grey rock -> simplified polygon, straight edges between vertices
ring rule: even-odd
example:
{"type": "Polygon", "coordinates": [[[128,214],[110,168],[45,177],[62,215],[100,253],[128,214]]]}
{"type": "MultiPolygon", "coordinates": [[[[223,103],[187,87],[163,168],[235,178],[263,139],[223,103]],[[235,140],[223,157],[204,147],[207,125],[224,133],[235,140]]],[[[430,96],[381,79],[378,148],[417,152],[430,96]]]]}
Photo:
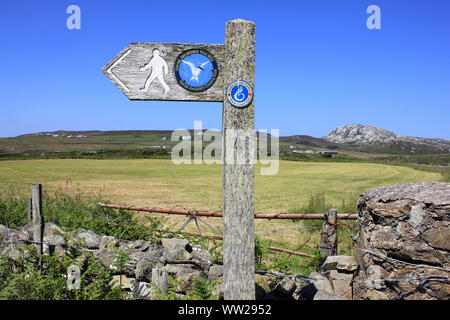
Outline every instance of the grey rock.
{"type": "Polygon", "coordinates": [[[141,252],[137,251],[139,252],[133,252],[129,254],[128,255],[128,260],[125,262],[123,270],[126,275],[131,277],[135,277],[136,268],[137,264],[141,261],[146,258],[146,254],[145,252],[141,252]]]}
{"type": "Polygon", "coordinates": [[[201,278],[202,274],[202,272],[194,268],[188,267],[179,267],[177,272],[176,277],[177,280],[193,278],[197,278],[197,279],[201,278]]]}
{"type": "Polygon", "coordinates": [[[422,223],[423,219],[424,212],[423,211],[423,205],[421,204],[417,204],[419,205],[414,205],[411,207],[410,216],[408,222],[413,228],[415,228],[419,226],[422,223]]]}
{"type": "Polygon", "coordinates": [[[94,232],[90,230],[81,230],[81,231],[77,233],[76,237],[79,239],[84,239],[85,245],[90,249],[99,249],[101,238],[102,237],[98,235],[94,232]]]}
{"type": "Polygon", "coordinates": [[[49,236],[44,236],[44,242],[54,245],[63,245],[65,244],[65,240],[64,240],[63,236],[59,235],[47,235],[49,236]]]}
{"type": "Polygon", "coordinates": [[[157,266],[159,262],[159,258],[157,254],[156,255],[154,251],[150,251],[150,255],[148,251],[145,256],[136,263],[135,276],[137,280],[142,281],[151,281],[152,279],[152,270],[157,266]]]}
{"type": "MultiPolygon", "coordinates": [[[[219,299],[223,299],[224,295],[223,286],[223,284],[221,280],[219,283],[215,285],[212,291],[212,295],[215,296],[219,299]]],[[[222,281],[222,278],[218,278],[221,279],[222,281]]]]}
{"type": "Polygon", "coordinates": [[[45,243],[43,247],[43,253],[46,254],[51,254],[56,253],[59,255],[63,255],[65,252],[63,245],[65,245],[65,241],[63,237],[60,235],[55,235],[51,235],[45,236],[43,240],[45,243]]]}
{"type": "Polygon", "coordinates": [[[153,294],[153,289],[149,283],[144,282],[140,282],[133,279],[133,280],[130,281],[130,287],[131,291],[136,298],[139,299],[148,300],[152,300],[153,294]]]}
{"type": "Polygon", "coordinates": [[[134,251],[133,248],[133,242],[127,241],[122,241],[124,240],[120,241],[119,240],[118,246],[119,250],[123,251],[128,253],[134,251]]]}
{"type": "Polygon", "coordinates": [[[209,267],[212,263],[212,256],[210,252],[206,249],[199,245],[193,244],[191,244],[192,252],[191,251],[192,259],[198,261],[200,264],[205,265],[209,267]]]}
{"type": "Polygon", "coordinates": [[[100,250],[105,249],[111,249],[115,248],[118,244],[119,243],[117,239],[114,238],[116,237],[110,236],[102,236],[100,241],[99,248],[100,250]]]}
{"type": "Polygon", "coordinates": [[[65,235],[66,233],[58,226],[55,223],[51,222],[46,222],[44,228],[44,237],[54,235],[65,235]]]}
{"type": "MultiPolygon", "coordinates": [[[[175,279],[178,280],[183,280],[177,288],[175,292],[182,293],[193,288],[194,283],[194,279],[200,279],[203,275],[203,273],[195,268],[195,266],[187,264],[182,264],[178,265],[171,265],[176,266],[176,270],[175,279]]],[[[174,270],[169,270],[166,268],[162,268],[169,273],[174,270]]]]}
{"type": "Polygon", "coordinates": [[[1,224],[0,225],[0,236],[5,236],[7,234],[8,230],[9,229],[5,226],[1,224]]]}
{"type": "Polygon", "coordinates": [[[336,270],[332,270],[329,275],[329,278],[332,284],[334,293],[337,295],[344,297],[349,300],[352,300],[352,286],[353,274],[339,272],[336,270]]]}
{"type": "Polygon", "coordinates": [[[440,227],[430,229],[423,233],[423,239],[431,246],[437,249],[441,249],[443,250],[450,251],[450,226],[438,226],[440,227]]]}
{"type": "Polygon", "coordinates": [[[149,247],[151,243],[149,241],[137,240],[133,242],[132,243],[132,247],[134,250],[141,251],[146,251],[149,247]]]}
{"type": "Polygon", "coordinates": [[[346,298],[330,293],[326,291],[318,290],[316,294],[315,295],[313,300],[347,300],[346,298]]]}
{"type": "Polygon", "coordinates": [[[275,286],[274,291],[275,291],[280,294],[285,296],[289,296],[292,295],[292,294],[296,288],[296,286],[295,282],[291,278],[286,276],[275,286]]]}
{"type": "Polygon", "coordinates": [[[189,253],[185,248],[177,247],[177,248],[170,250],[165,249],[162,258],[162,260],[171,263],[169,262],[178,261],[187,261],[192,259],[192,254],[189,253]]]}
{"type": "Polygon", "coordinates": [[[328,256],[322,265],[320,269],[322,271],[335,270],[351,272],[357,270],[358,266],[358,264],[355,258],[351,256],[337,255],[335,256],[328,256]]]}
{"type": "Polygon", "coordinates": [[[168,238],[164,238],[163,240],[162,238],[162,244],[167,251],[176,251],[180,249],[186,249],[186,247],[189,243],[189,241],[185,239],[168,238]]]}
{"type": "Polygon", "coordinates": [[[157,260],[162,258],[164,251],[165,250],[163,246],[158,244],[154,244],[152,243],[148,246],[147,253],[147,257],[152,260],[157,260]]]}
{"type": "Polygon", "coordinates": [[[223,270],[223,265],[211,265],[209,269],[208,275],[210,280],[214,280],[222,276],[223,276],[224,268],[223,270]]]}
{"type": "Polygon", "coordinates": [[[317,272],[313,272],[309,275],[310,281],[313,285],[314,285],[318,292],[319,291],[323,291],[331,294],[335,294],[334,293],[331,283],[328,278],[321,274],[317,272]]]}

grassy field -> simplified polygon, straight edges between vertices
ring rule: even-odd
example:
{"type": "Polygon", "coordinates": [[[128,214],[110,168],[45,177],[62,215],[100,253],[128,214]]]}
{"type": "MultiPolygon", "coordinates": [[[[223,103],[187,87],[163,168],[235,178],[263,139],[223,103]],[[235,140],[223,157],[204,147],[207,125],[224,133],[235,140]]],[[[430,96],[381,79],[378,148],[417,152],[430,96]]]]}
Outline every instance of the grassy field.
{"type": "MultiPolygon", "coordinates": [[[[170,208],[176,205],[191,209],[217,211],[221,206],[221,165],[174,165],[170,160],[138,159],[136,160],[44,160],[4,161],[0,162],[0,191],[4,192],[13,185],[16,193],[24,196],[29,194],[31,183],[42,183],[45,191],[50,192],[69,186],[80,188],[88,194],[101,195],[111,201],[123,204],[142,206],[170,208]]],[[[420,171],[405,167],[366,163],[335,163],[319,162],[315,163],[280,161],[280,168],[278,174],[273,176],[263,176],[259,174],[259,167],[256,168],[255,181],[255,208],[257,212],[277,212],[286,211],[305,206],[310,196],[321,192],[325,193],[331,205],[339,207],[343,201],[349,197],[374,187],[391,184],[422,181],[438,181],[442,178],[439,173],[420,171]]]]}

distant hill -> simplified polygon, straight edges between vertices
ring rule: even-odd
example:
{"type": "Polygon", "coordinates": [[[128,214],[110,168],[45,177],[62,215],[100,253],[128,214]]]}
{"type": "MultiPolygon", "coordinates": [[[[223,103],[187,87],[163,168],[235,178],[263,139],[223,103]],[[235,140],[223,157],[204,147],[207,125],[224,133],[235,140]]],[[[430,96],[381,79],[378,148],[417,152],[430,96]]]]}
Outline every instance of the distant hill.
{"type": "MultiPolygon", "coordinates": [[[[338,127],[322,138],[317,138],[306,135],[280,136],[280,151],[290,153],[294,150],[301,151],[311,150],[316,151],[328,150],[360,157],[372,157],[380,154],[401,155],[425,155],[442,154],[446,156],[450,156],[450,140],[421,138],[402,136],[381,128],[354,124],[338,127]]],[[[171,141],[172,130],[127,130],[105,131],[94,130],[84,131],[71,131],[60,130],[52,132],[41,132],[22,135],[10,138],[0,138],[0,156],[23,154],[25,158],[29,153],[36,154],[78,152],[93,152],[97,150],[124,149],[162,148],[174,145],[178,142],[171,141]]]]}
{"type": "Polygon", "coordinates": [[[323,137],[325,141],[347,147],[352,147],[363,148],[371,152],[399,153],[400,154],[435,154],[450,153],[450,140],[412,137],[400,135],[390,131],[370,125],[366,126],[359,124],[351,124],[339,127],[333,130],[323,137]]]}

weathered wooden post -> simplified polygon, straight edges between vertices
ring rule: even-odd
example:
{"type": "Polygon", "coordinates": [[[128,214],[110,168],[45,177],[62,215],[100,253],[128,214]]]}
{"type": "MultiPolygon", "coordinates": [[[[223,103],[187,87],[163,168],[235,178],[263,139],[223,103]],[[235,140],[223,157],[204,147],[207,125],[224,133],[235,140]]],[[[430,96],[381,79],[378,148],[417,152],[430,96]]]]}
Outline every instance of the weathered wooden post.
{"type": "Polygon", "coordinates": [[[320,247],[320,253],[329,256],[337,254],[337,209],[333,208],[329,210],[329,213],[325,214],[325,220],[322,229],[320,247]]]}
{"type": "Polygon", "coordinates": [[[28,200],[27,205],[28,203],[27,219],[28,225],[32,225],[33,222],[32,217],[33,217],[32,214],[33,209],[32,206],[32,197],[29,197],[28,200]]]}
{"type": "Polygon", "coordinates": [[[224,266],[224,299],[255,299],[254,266],[254,162],[256,154],[256,136],[254,130],[254,95],[253,91],[255,63],[255,23],[239,19],[227,22],[225,44],[140,43],[131,43],[103,68],[105,75],[131,100],[223,102],[223,146],[222,150],[223,162],[224,266]]]}
{"type": "MultiPolygon", "coordinates": [[[[226,89],[223,107],[223,207],[223,222],[224,240],[223,244],[224,282],[224,299],[255,299],[254,258],[254,162],[254,140],[254,99],[244,108],[238,108],[231,104],[227,96],[230,91],[226,89]]],[[[224,80],[227,87],[236,80],[244,80],[254,87],[255,57],[255,23],[238,19],[226,23],[224,80]]]]}
{"type": "MultiPolygon", "coordinates": [[[[35,246],[39,255],[43,255],[43,245],[44,229],[45,225],[43,213],[42,208],[42,184],[32,184],[32,212],[33,218],[32,216],[33,228],[33,241],[35,242],[35,246]]],[[[42,260],[41,263],[41,269],[42,267],[42,260]]]]}

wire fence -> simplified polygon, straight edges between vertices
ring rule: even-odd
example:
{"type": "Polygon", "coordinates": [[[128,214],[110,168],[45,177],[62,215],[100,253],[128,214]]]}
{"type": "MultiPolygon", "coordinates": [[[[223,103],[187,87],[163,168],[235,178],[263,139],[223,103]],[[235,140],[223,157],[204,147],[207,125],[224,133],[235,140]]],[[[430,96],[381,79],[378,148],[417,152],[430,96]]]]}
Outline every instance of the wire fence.
{"type": "MultiPolygon", "coordinates": [[[[129,221],[129,218],[123,218],[110,216],[104,208],[123,210],[127,210],[139,212],[158,213],[187,216],[187,221],[176,231],[165,230],[163,231],[174,235],[178,234],[206,238],[219,241],[223,240],[223,236],[219,230],[199,217],[212,217],[221,218],[223,214],[219,211],[213,212],[209,212],[193,210],[178,210],[183,206],[177,205],[168,210],[156,207],[150,208],[144,208],[132,206],[123,206],[99,203],[90,210],[84,208],[62,205],[48,204],[43,206],[43,209],[63,209],[75,211],[95,217],[100,218],[119,223],[129,221]],[[187,232],[183,230],[190,222],[194,222],[196,226],[198,233],[187,232]],[[207,235],[202,232],[199,224],[202,224],[218,235],[207,235]]],[[[274,247],[269,245],[268,249],[275,252],[284,253],[290,256],[299,256],[309,258],[315,257],[315,255],[298,251],[305,247],[311,240],[313,232],[323,229],[323,226],[308,225],[290,226],[271,225],[271,227],[255,228],[255,234],[268,232],[303,231],[307,231],[308,235],[306,241],[292,249],[274,247]]],[[[299,214],[281,213],[277,214],[255,213],[255,219],[277,220],[279,219],[288,220],[326,220],[326,214],[299,214]]],[[[355,220],[358,216],[353,213],[342,213],[336,215],[337,220],[334,227],[339,228],[346,228],[353,231],[354,227],[345,224],[344,221],[355,220]]],[[[26,203],[26,199],[11,197],[7,199],[13,199],[26,203]]],[[[345,240],[341,237],[340,241],[336,242],[337,245],[345,240]]]]}
{"type": "MultiPolygon", "coordinates": [[[[170,215],[180,215],[188,217],[187,221],[176,231],[179,232],[185,228],[191,221],[195,222],[198,233],[189,235],[204,237],[222,241],[222,233],[199,217],[207,217],[222,218],[222,212],[218,211],[214,212],[209,212],[193,210],[175,210],[176,206],[168,210],[155,207],[151,208],[98,203],[99,208],[106,208],[122,210],[126,210],[149,213],[158,213],[170,215]],[[201,231],[199,223],[202,223],[221,237],[215,236],[204,236],[201,231]]],[[[255,219],[278,220],[278,219],[289,220],[324,220],[326,224],[330,224],[327,219],[328,213],[307,213],[303,214],[293,213],[280,213],[276,214],[258,213],[254,214],[255,219]]],[[[345,224],[341,221],[356,220],[359,216],[354,213],[336,213],[336,222],[332,224],[336,234],[335,241],[331,245],[336,248],[345,239],[341,238],[338,242],[337,233],[337,228],[346,228],[353,231],[353,227],[345,224]]],[[[317,226],[304,225],[300,226],[272,226],[269,228],[255,228],[255,233],[271,231],[281,231],[288,230],[297,231],[306,230],[311,231],[324,230],[324,226],[317,226]]],[[[316,257],[314,255],[298,251],[306,246],[311,239],[313,233],[309,232],[309,236],[305,242],[293,250],[286,249],[269,246],[268,249],[274,251],[286,253],[290,256],[300,256],[310,258],[316,257]]]]}

